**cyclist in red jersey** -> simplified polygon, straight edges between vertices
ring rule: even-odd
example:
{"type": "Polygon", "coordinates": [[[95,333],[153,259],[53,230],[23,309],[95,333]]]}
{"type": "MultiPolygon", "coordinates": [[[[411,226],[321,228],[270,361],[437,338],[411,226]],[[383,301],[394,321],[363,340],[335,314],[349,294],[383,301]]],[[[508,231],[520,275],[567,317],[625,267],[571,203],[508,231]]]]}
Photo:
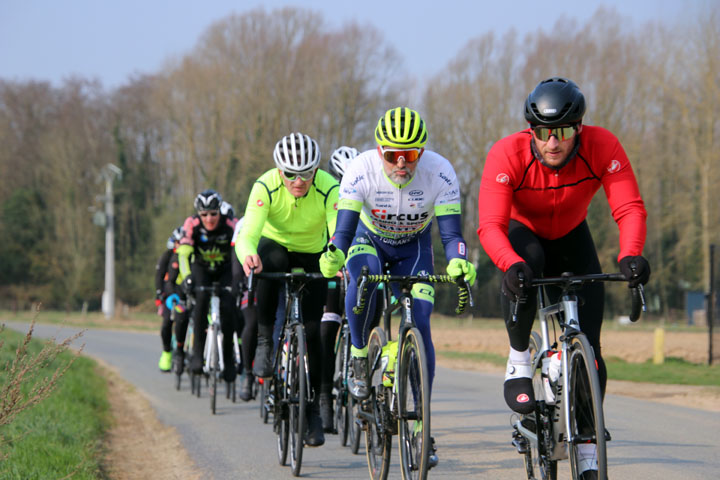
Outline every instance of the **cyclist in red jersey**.
{"type": "MultiPolygon", "coordinates": [[[[629,285],[645,284],[649,280],[650,266],[642,254],[646,236],[646,211],[628,158],[617,138],[604,128],[582,124],[585,107],[585,98],[575,82],[554,76],[539,83],[525,101],[525,117],[531,127],[501,139],[490,149],[484,169],[478,197],[479,215],[478,234],[484,249],[498,268],[505,273],[502,282],[502,303],[510,344],[510,351],[504,385],[505,400],[512,410],[521,413],[534,412],[535,402],[531,380],[529,337],[536,312],[536,293],[526,286],[533,277],[556,276],[568,271],[578,274],[600,273],[601,269],[595,247],[586,221],[587,209],[594,194],[603,187],[614,219],[619,227],[620,252],[618,256],[620,269],[630,280],[629,285]],[[527,298],[519,306],[516,323],[512,319],[510,301],[521,297],[527,298]]],[[[580,324],[595,351],[603,394],[605,390],[607,374],[600,347],[600,334],[603,317],[604,287],[599,283],[585,285],[578,293],[585,301],[580,308],[580,324]]],[[[597,478],[590,459],[583,479],[597,478]]]]}

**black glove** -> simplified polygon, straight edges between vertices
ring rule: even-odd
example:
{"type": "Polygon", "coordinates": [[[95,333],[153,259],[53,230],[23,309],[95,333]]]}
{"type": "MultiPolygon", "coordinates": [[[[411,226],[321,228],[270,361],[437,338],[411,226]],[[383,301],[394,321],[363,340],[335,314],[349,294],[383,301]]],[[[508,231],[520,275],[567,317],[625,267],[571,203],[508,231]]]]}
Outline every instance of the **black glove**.
{"type": "Polygon", "coordinates": [[[532,270],[528,264],[524,262],[517,262],[509,267],[504,275],[502,285],[502,290],[505,295],[513,301],[515,301],[517,297],[524,297],[530,290],[530,283],[533,278],[533,274],[532,270]],[[518,275],[522,272],[522,281],[518,275]]]}
{"type": "Polygon", "coordinates": [[[633,288],[640,284],[645,284],[648,282],[651,272],[650,266],[646,259],[642,256],[625,256],[619,262],[620,270],[628,280],[628,287],[633,288]]]}
{"type": "Polygon", "coordinates": [[[194,285],[192,279],[192,277],[188,276],[183,280],[182,285],[182,289],[185,294],[188,295],[192,296],[194,291],[194,285]]]}

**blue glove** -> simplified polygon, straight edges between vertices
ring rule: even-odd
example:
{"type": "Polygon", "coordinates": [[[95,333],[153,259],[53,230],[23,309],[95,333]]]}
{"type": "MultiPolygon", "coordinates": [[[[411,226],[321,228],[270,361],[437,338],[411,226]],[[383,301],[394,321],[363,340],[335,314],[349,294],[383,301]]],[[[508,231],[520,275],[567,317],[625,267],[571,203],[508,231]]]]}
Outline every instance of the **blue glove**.
{"type": "Polygon", "coordinates": [[[473,264],[464,259],[458,258],[452,258],[447,267],[447,274],[453,277],[458,277],[464,274],[464,279],[471,287],[474,283],[477,275],[476,270],[473,264]]]}
{"type": "Polygon", "coordinates": [[[333,278],[342,267],[345,261],[345,255],[340,249],[329,249],[322,254],[319,260],[319,268],[324,277],[329,278],[333,278]]]}

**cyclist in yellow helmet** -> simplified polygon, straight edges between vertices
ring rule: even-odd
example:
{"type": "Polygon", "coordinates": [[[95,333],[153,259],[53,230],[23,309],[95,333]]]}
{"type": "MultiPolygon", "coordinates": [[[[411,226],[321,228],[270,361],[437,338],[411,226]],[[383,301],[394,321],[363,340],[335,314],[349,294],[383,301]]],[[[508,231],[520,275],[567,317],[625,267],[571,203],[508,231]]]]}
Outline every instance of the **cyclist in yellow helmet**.
{"type": "MultiPolygon", "coordinates": [[[[476,275],[475,268],[466,258],[466,246],[462,234],[460,190],[455,172],[449,161],[437,153],[424,148],[428,138],[426,126],[419,113],[405,106],[388,110],[379,120],[375,132],[376,148],[363,152],[349,164],[341,181],[337,225],[332,242],[338,249],[325,252],[320,259],[320,269],[325,276],[331,277],[345,264],[350,277],[349,284],[354,286],[363,266],[368,266],[370,274],[383,274],[382,267],[387,261],[391,275],[432,274],[434,270],[431,231],[432,219],[436,217],[448,264],[447,271],[450,275],[461,276],[473,284],[476,275]]],[[[359,316],[353,313],[357,292],[353,287],[347,290],[345,310],[352,333],[350,391],[356,398],[363,399],[369,397],[367,346],[370,325],[374,320],[377,284],[369,285],[364,313],[359,316]]],[[[434,302],[434,288],[428,284],[417,284],[413,290],[415,320],[424,340],[431,386],[435,368],[435,355],[430,332],[430,317],[434,302]]],[[[433,447],[430,460],[431,466],[438,463],[433,447]]]]}

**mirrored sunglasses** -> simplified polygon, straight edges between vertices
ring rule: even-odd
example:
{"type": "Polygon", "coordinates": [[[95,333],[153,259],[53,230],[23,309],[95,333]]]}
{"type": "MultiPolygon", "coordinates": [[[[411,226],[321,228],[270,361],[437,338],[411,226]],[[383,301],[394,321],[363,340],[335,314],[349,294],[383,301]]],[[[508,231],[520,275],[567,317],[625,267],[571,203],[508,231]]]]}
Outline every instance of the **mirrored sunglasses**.
{"type": "Polygon", "coordinates": [[[384,148],[381,150],[384,160],[392,164],[396,164],[402,159],[406,163],[413,163],[417,161],[420,157],[421,153],[421,149],[388,149],[384,148]]]}
{"type": "Polygon", "coordinates": [[[549,140],[551,136],[555,136],[560,141],[568,140],[573,138],[577,132],[577,125],[571,125],[567,126],[550,127],[542,126],[535,126],[531,128],[538,140],[545,142],[549,140]]]}
{"type": "Polygon", "coordinates": [[[307,181],[313,178],[314,172],[315,171],[311,171],[298,174],[294,174],[288,173],[283,171],[282,174],[288,181],[292,182],[295,181],[298,177],[302,181],[307,181]]]}

